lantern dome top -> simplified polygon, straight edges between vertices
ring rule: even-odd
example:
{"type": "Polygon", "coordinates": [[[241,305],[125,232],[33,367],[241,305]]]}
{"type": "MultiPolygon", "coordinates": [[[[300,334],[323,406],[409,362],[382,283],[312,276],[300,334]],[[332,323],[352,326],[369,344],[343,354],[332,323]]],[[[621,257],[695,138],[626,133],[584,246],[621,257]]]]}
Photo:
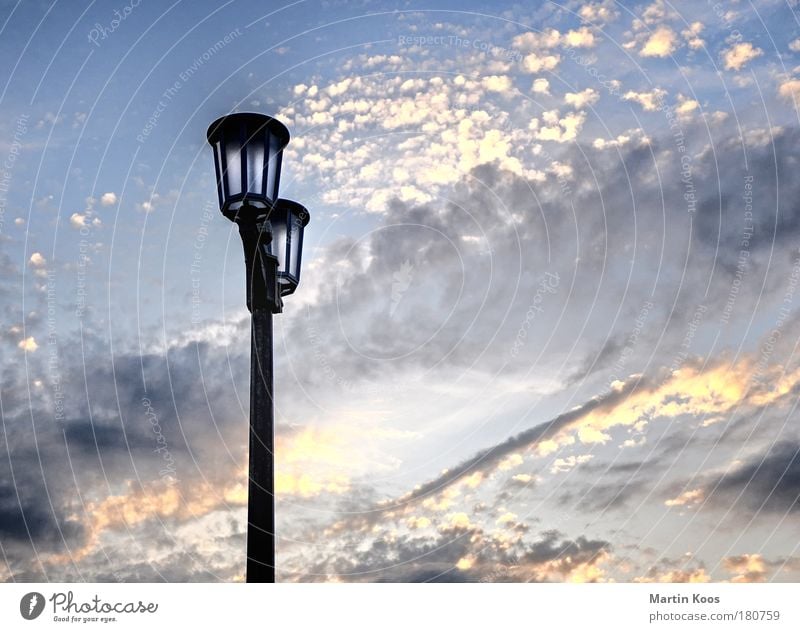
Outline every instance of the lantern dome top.
{"type": "Polygon", "coordinates": [[[233,125],[237,126],[244,124],[247,129],[257,130],[266,129],[278,137],[283,145],[287,145],[290,139],[290,134],[288,128],[278,120],[274,118],[264,114],[252,112],[244,112],[225,115],[214,121],[209,127],[207,131],[207,138],[208,142],[213,144],[228,125],[233,125]]]}
{"type": "Polygon", "coordinates": [[[291,138],[288,129],[278,120],[261,113],[235,113],[218,118],[208,129],[207,138],[213,150],[220,211],[234,222],[251,222],[268,212],[278,197],[282,158],[282,153],[291,138]]]}
{"type": "Polygon", "coordinates": [[[308,210],[304,205],[292,200],[284,198],[279,198],[276,203],[276,207],[289,212],[299,220],[301,227],[305,227],[310,221],[310,214],[308,210]]]}

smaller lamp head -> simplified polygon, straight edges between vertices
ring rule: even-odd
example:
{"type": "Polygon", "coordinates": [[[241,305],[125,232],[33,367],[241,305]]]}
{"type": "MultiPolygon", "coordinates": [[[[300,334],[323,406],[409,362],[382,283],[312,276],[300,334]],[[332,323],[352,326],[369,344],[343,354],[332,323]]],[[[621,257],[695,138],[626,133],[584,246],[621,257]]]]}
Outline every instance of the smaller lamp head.
{"type": "Polygon", "coordinates": [[[285,296],[293,293],[299,284],[300,276],[304,229],[310,219],[310,214],[304,206],[294,201],[286,199],[278,199],[268,217],[272,231],[272,240],[270,244],[271,254],[278,258],[278,280],[281,296],[285,296]]]}

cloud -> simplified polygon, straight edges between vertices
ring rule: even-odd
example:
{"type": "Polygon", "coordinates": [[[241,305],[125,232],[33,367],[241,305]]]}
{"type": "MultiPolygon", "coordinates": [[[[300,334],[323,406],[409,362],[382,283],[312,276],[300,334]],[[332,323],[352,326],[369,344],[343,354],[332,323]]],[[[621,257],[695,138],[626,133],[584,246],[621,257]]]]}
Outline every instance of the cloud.
{"type": "Polygon", "coordinates": [[[793,52],[800,52],[800,38],[797,38],[789,43],[788,48],[793,52]]]}
{"type": "Polygon", "coordinates": [[[584,454],[586,455],[572,456],[556,459],[549,471],[554,474],[567,472],[573,469],[577,465],[589,462],[594,456],[590,454],[584,454]]]}
{"type": "Polygon", "coordinates": [[[730,70],[739,71],[749,62],[754,59],[763,55],[763,51],[748,42],[742,42],[735,44],[722,52],[722,56],[725,69],[730,70]]]}
{"type": "Polygon", "coordinates": [[[614,0],[604,0],[601,2],[593,2],[583,3],[579,11],[579,15],[582,20],[593,23],[607,23],[616,20],[619,16],[614,0]]]}
{"type": "Polygon", "coordinates": [[[41,268],[45,267],[47,262],[45,258],[38,252],[34,252],[29,259],[29,263],[32,267],[37,268],[41,268]]]}
{"type": "Polygon", "coordinates": [[[587,106],[595,104],[599,99],[599,93],[590,87],[580,92],[565,94],[564,100],[566,104],[571,106],[577,110],[584,108],[587,106]]]}
{"type": "MultiPolygon", "coordinates": [[[[608,542],[581,537],[571,540],[554,530],[543,532],[532,542],[498,540],[495,535],[474,525],[462,516],[449,516],[445,528],[426,535],[397,533],[391,537],[370,537],[341,534],[336,548],[314,559],[304,559],[302,564],[289,560],[290,566],[304,569],[290,575],[286,579],[304,581],[334,580],[394,582],[476,582],[493,581],[540,582],[555,581],[588,582],[602,581],[605,574],[604,565],[609,562],[611,546],[608,542]]],[[[502,525],[510,524],[503,519],[502,525]]]]}
{"type": "Polygon", "coordinates": [[[697,50],[705,46],[705,41],[700,37],[700,33],[702,33],[705,28],[702,22],[696,21],[691,23],[689,27],[681,31],[681,34],[684,38],[691,49],[697,50]]]}
{"type": "Polygon", "coordinates": [[[526,72],[531,73],[538,73],[544,71],[549,71],[555,69],[558,65],[560,61],[560,55],[542,55],[535,53],[527,54],[523,59],[523,67],[526,72]]]}
{"type": "Polygon", "coordinates": [[[671,499],[667,499],[664,504],[669,507],[678,506],[691,506],[703,501],[704,499],[704,491],[700,488],[685,491],[676,497],[671,499]]]}
{"type": "Polygon", "coordinates": [[[548,80],[545,78],[538,78],[533,81],[532,87],[532,91],[535,93],[549,95],[549,89],[550,85],[548,80]]]}
{"type": "Polygon", "coordinates": [[[544,49],[549,49],[558,46],[562,39],[561,33],[557,30],[553,28],[547,28],[539,32],[535,32],[531,31],[515,36],[512,42],[513,46],[524,52],[535,52],[544,49]]]}
{"type": "Polygon", "coordinates": [[[662,58],[670,56],[675,51],[677,37],[674,31],[668,27],[663,26],[656,29],[649,37],[640,51],[640,55],[644,57],[657,57],[662,58]]]}
{"type": "Polygon", "coordinates": [[[734,576],[730,579],[734,583],[745,583],[764,582],[767,578],[767,565],[763,557],[759,554],[745,554],[741,555],[728,557],[723,560],[723,567],[734,576]]]}
{"type": "Polygon", "coordinates": [[[782,441],[777,443],[763,455],[756,457],[724,474],[706,486],[705,492],[710,502],[727,507],[742,505],[756,513],[765,512],[783,514],[800,512],[800,444],[789,441],[782,441]]]}
{"type": "Polygon", "coordinates": [[[583,26],[575,30],[571,30],[564,35],[563,42],[567,47],[584,47],[589,48],[594,46],[596,42],[594,33],[587,27],[583,26]]]}
{"type": "Polygon", "coordinates": [[[722,565],[732,576],[729,580],[734,583],[753,583],[773,581],[779,581],[780,573],[792,572],[800,569],[800,558],[793,556],[772,559],[768,559],[759,553],[745,553],[738,555],[734,555],[723,558],[722,565]]]}
{"type": "Polygon", "coordinates": [[[678,94],[677,99],[678,104],[675,108],[676,113],[683,119],[689,118],[695,110],[696,111],[699,107],[699,102],[693,98],[678,94]]]}
{"type": "Polygon", "coordinates": [[[561,118],[553,116],[550,125],[544,125],[539,128],[536,133],[536,139],[544,141],[552,141],[560,143],[570,142],[575,140],[585,121],[586,117],[585,112],[569,112],[561,118]]]}
{"type": "Polygon", "coordinates": [[[661,108],[667,92],[662,89],[656,88],[649,92],[641,92],[629,91],[624,94],[622,98],[626,101],[633,101],[640,104],[644,110],[650,112],[655,111],[661,108]]]}
{"type": "Polygon", "coordinates": [[[18,348],[19,348],[27,352],[33,352],[37,350],[39,346],[36,342],[34,336],[30,336],[18,342],[18,348]]]}
{"type": "Polygon", "coordinates": [[[662,558],[655,564],[648,569],[645,575],[635,577],[632,582],[641,583],[705,583],[710,582],[711,578],[702,562],[696,560],[690,552],[682,557],[674,559],[670,558],[662,558]]]}
{"type": "Polygon", "coordinates": [[[116,204],[118,200],[117,195],[113,192],[106,192],[100,197],[100,202],[102,206],[112,206],[116,204]]]}
{"type": "Polygon", "coordinates": [[[506,76],[493,75],[482,78],[481,83],[486,90],[491,92],[510,93],[513,89],[513,84],[510,78],[506,76]]]}
{"type": "Polygon", "coordinates": [[[787,100],[792,101],[796,103],[800,103],[800,79],[786,79],[779,84],[779,95],[787,100]]]}

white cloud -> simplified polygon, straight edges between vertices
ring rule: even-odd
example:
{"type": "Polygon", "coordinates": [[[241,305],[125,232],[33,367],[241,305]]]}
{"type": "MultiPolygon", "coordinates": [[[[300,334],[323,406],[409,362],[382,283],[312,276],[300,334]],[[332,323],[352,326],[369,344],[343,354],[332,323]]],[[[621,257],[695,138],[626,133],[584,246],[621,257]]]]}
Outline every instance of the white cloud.
{"type": "Polygon", "coordinates": [[[587,48],[595,46],[595,34],[587,27],[583,26],[576,30],[569,31],[563,38],[564,42],[571,47],[582,47],[587,48]]]}
{"type": "Polygon", "coordinates": [[[512,40],[512,44],[524,52],[534,52],[543,49],[552,48],[558,46],[561,40],[561,35],[559,31],[550,27],[540,32],[527,32],[517,36],[512,40]]]}
{"type": "Polygon", "coordinates": [[[800,52],[800,38],[798,38],[789,43],[788,47],[791,51],[796,52],[800,52]]]}
{"type": "Polygon", "coordinates": [[[515,48],[528,53],[540,53],[560,45],[565,45],[571,47],[586,48],[593,47],[597,41],[593,32],[588,26],[582,26],[562,34],[554,28],[549,28],[539,32],[527,32],[515,37],[512,42],[515,48]]]}
{"type": "Polygon", "coordinates": [[[560,119],[556,123],[552,120],[550,111],[544,114],[546,122],[552,122],[549,126],[542,127],[537,131],[536,136],[538,140],[559,142],[560,143],[573,141],[577,136],[585,120],[586,116],[584,112],[572,112],[560,119]]]}
{"type": "Polygon", "coordinates": [[[668,20],[673,20],[681,17],[677,12],[669,8],[664,0],[655,0],[641,12],[641,19],[633,19],[633,27],[636,29],[642,29],[646,26],[654,26],[662,23],[668,20]]]}
{"type": "Polygon", "coordinates": [[[739,71],[750,61],[762,55],[763,51],[748,42],[741,42],[722,52],[724,65],[725,69],[739,71]]]}
{"type": "Polygon", "coordinates": [[[616,19],[620,15],[615,9],[615,0],[603,0],[602,2],[594,3],[587,3],[582,6],[579,11],[580,18],[588,22],[596,23],[601,22],[610,22],[616,19]]]}
{"type": "Polygon", "coordinates": [[[789,100],[793,100],[798,104],[800,104],[800,78],[794,78],[792,79],[788,79],[779,85],[779,95],[789,100]]]}
{"type": "Polygon", "coordinates": [[[696,100],[678,93],[677,98],[678,104],[675,109],[676,113],[683,118],[689,118],[693,112],[699,108],[699,102],[696,100]]]}
{"type": "Polygon", "coordinates": [[[513,87],[512,81],[508,76],[502,75],[491,75],[493,76],[484,77],[481,81],[482,86],[488,91],[495,92],[507,93],[512,91],[513,87]]]}
{"type": "Polygon", "coordinates": [[[649,92],[641,92],[629,91],[623,95],[623,100],[628,101],[633,101],[640,104],[645,111],[656,111],[661,107],[663,100],[667,93],[665,90],[656,88],[649,92]]]}
{"type": "Polygon", "coordinates": [[[100,199],[101,205],[106,206],[111,206],[117,203],[117,195],[113,192],[107,192],[102,195],[100,199]]]}
{"type": "Polygon", "coordinates": [[[720,124],[729,118],[728,113],[723,111],[715,111],[709,115],[708,114],[708,118],[712,124],[720,124]]]}
{"type": "MultiPolygon", "coordinates": [[[[622,147],[634,141],[638,141],[639,145],[647,145],[650,141],[641,128],[634,129],[630,129],[625,132],[610,140],[599,138],[595,139],[592,144],[595,148],[599,150],[622,147]]],[[[623,386],[623,382],[616,381],[610,385],[614,388],[623,386]]]]}
{"type": "Polygon", "coordinates": [[[18,217],[14,220],[15,225],[19,226],[23,226],[25,223],[25,222],[24,218],[18,217]]]}
{"type": "Polygon", "coordinates": [[[554,474],[559,473],[563,473],[571,470],[577,465],[585,463],[589,461],[594,457],[590,454],[584,454],[586,455],[572,456],[564,458],[557,458],[551,467],[550,472],[554,474]]]}
{"type": "Polygon", "coordinates": [[[549,89],[549,81],[545,78],[538,78],[533,81],[532,87],[532,92],[536,93],[548,95],[550,94],[549,89]]]}
{"type": "Polygon", "coordinates": [[[560,60],[560,56],[556,55],[539,55],[536,53],[531,53],[523,58],[523,68],[530,73],[535,73],[543,71],[553,70],[558,64],[560,60]]]}
{"type": "Polygon", "coordinates": [[[676,38],[676,34],[669,27],[663,26],[655,30],[647,40],[644,46],[640,51],[640,55],[644,57],[667,57],[675,50],[676,38]]]}
{"type": "Polygon", "coordinates": [[[27,352],[33,352],[38,349],[38,345],[33,336],[25,338],[18,343],[18,348],[19,348],[27,352]]]}
{"type": "Polygon", "coordinates": [[[595,90],[591,88],[588,88],[580,92],[574,93],[567,93],[564,98],[565,103],[577,109],[581,109],[588,105],[592,105],[599,100],[599,93],[595,90]]]}
{"type": "Polygon", "coordinates": [[[338,82],[330,85],[325,89],[325,90],[328,95],[333,96],[338,96],[346,92],[353,82],[352,78],[346,78],[338,82]]]}
{"type": "Polygon", "coordinates": [[[46,264],[46,259],[39,252],[35,252],[30,256],[29,262],[33,267],[38,268],[44,267],[46,264]]]}
{"type": "Polygon", "coordinates": [[[703,22],[695,21],[688,28],[681,31],[681,34],[684,38],[691,49],[696,50],[701,48],[705,45],[705,41],[699,36],[704,29],[703,22]]]}
{"type": "Polygon", "coordinates": [[[87,225],[87,215],[76,212],[70,216],[70,223],[73,227],[77,228],[81,228],[87,225]]]}

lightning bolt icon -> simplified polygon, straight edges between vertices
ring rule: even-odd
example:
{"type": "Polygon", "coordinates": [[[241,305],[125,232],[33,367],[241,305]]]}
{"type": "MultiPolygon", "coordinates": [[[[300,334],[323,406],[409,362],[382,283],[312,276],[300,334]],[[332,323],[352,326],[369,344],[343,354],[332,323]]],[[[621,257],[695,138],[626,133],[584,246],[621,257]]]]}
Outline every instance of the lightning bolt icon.
{"type": "Polygon", "coordinates": [[[36,595],[32,595],[30,600],[29,609],[29,614],[32,614],[36,605],[37,605],[38,599],[36,595]]]}

